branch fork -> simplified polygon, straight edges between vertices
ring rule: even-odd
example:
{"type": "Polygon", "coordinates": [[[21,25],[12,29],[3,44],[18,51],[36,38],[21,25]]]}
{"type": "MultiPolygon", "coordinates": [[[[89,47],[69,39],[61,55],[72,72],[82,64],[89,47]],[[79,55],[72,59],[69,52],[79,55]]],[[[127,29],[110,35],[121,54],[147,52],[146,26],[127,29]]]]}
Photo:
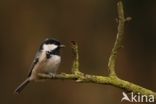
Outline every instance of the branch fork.
{"type": "Polygon", "coordinates": [[[126,22],[132,19],[129,17],[125,18],[124,13],[123,4],[121,0],[118,0],[117,4],[118,22],[118,26],[117,31],[118,29],[117,35],[114,46],[112,49],[112,51],[109,58],[108,65],[109,75],[107,76],[103,76],[91,75],[82,73],[79,69],[79,58],[78,45],[75,41],[71,41],[71,48],[72,46],[74,56],[75,56],[72,67],[71,74],[62,73],[60,74],[56,74],[55,76],[51,76],[43,74],[39,74],[40,77],[44,79],[50,79],[73,80],[77,82],[78,83],[82,82],[85,83],[93,83],[105,85],[111,85],[121,89],[123,89],[129,92],[139,93],[143,95],[154,95],[155,100],[156,98],[156,92],[153,91],[140,86],[122,79],[120,79],[117,75],[115,71],[116,67],[117,59],[119,51],[123,46],[122,44],[124,32],[125,21],[126,22]]]}

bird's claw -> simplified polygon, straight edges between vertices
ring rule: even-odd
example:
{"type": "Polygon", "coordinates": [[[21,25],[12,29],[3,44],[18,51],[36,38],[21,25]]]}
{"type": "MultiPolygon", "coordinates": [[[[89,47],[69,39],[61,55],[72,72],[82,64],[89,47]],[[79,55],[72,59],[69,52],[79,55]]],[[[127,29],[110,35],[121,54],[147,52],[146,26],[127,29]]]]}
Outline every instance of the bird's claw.
{"type": "Polygon", "coordinates": [[[56,76],[57,75],[53,73],[49,73],[47,74],[51,77],[49,78],[55,78],[56,76]]]}
{"type": "Polygon", "coordinates": [[[57,75],[56,74],[52,73],[45,74],[41,73],[37,74],[41,77],[51,79],[49,78],[53,78],[57,75]]]}

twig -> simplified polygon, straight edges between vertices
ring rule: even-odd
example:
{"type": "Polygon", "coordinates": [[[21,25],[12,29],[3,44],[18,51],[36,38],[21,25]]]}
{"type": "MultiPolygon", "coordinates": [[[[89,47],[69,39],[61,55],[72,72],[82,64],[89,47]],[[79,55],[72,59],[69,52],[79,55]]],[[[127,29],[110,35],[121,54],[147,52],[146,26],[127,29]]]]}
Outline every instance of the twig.
{"type": "Polygon", "coordinates": [[[73,51],[75,58],[73,62],[72,71],[73,74],[80,74],[79,67],[79,56],[78,52],[79,54],[78,49],[78,45],[75,41],[71,41],[71,43],[73,51]]]}
{"type": "Polygon", "coordinates": [[[123,5],[121,1],[120,0],[117,4],[117,8],[118,18],[118,22],[119,22],[117,35],[115,43],[110,56],[108,64],[109,74],[111,76],[116,76],[115,68],[116,66],[118,52],[119,50],[122,46],[122,42],[124,33],[124,29],[125,19],[124,14],[123,5]]]}

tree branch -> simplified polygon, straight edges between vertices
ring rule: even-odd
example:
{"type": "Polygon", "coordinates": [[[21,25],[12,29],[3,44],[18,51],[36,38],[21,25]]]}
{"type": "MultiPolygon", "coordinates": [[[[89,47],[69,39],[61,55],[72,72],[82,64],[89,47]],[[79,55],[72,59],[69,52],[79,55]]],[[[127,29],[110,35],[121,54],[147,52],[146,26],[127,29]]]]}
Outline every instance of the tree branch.
{"type": "Polygon", "coordinates": [[[124,89],[124,90],[136,93],[139,93],[143,95],[154,95],[155,100],[156,98],[156,93],[153,91],[140,86],[130,82],[123,80],[118,77],[117,76],[115,70],[116,63],[117,57],[118,52],[121,47],[122,47],[122,43],[124,31],[124,24],[126,20],[129,20],[129,18],[125,19],[124,14],[123,5],[121,0],[119,0],[117,4],[118,17],[119,21],[118,30],[116,40],[110,56],[108,64],[109,72],[110,72],[109,76],[101,76],[85,74],[81,72],[80,73],[79,66],[79,60],[78,45],[77,43],[73,41],[71,42],[74,55],[75,55],[75,58],[73,62],[72,69],[72,73],[70,74],[62,73],[55,76],[51,76],[44,74],[39,74],[40,77],[46,79],[50,79],[73,80],[77,82],[90,83],[100,84],[105,85],[110,85],[114,86],[118,88],[124,89]]]}
{"type": "Polygon", "coordinates": [[[73,62],[72,71],[73,74],[81,74],[81,72],[79,70],[79,60],[78,47],[77,43],[75,41],[71,41],[71,45],[73,50],[73,55],[74,53],[75,58],[73,62]]]}
{"type": "Polygon", "coordinates": [[[78,47],[77,43],[75,42],[74,41],[74,45],[72,41],[72,46],[74,50],[75,58],[72,66],[73,72],[70,74],[63,73],[59,74],[58,74],[55,76],[50,76],[46,74],[41,74],[40,72],[39,76],[44,79],[51,79],[68,80],[74,80],[79,83],[81,82],[86,83],[93,83],[97,84],[110,85],[114,86],[118,88],[124,89],[124,90],[136,93],[139,93],[145,95],[154,95],[154,96],[156,100],[156,93],[152,91],[135,84],[132,83],[121,79],[117,77],[115,77],[107,76],[109,77],[93,75],[85,74],[79,71],[79,66],[78,68],[79,62],[79,61],[77,57],[78,53],[78,51],[76,47],[78,47]]]}
{"type": "Polygon", "coordinates": [[[108,76],[108,77],[93,75],[85,74],[76,74],[78,75],[73,74],[69,74],[61,73],[62,74],[58,74],[54,77],[52,77],[48,75],[43,74],[39,74],[39,76],[45,79],[52,79],[67,80],[74,80],[79,83],[81,82],[82,83],[92,83],[106,85],[111,85],[116,87],[119,88],[123,89],[129,92],[139,93],[143,95],[154,95],[154,96],[156,100],[156,93],[150,90],[140,86],[127,81],[121,79],[116,77],[112,77],[108,76]]]}
{"type": "Polygon", "coordinates": [[[125,19],[124,14],[123,5],[121,1],[120,0],[117,4],[117,8],[118,18],[118,22],[119,22],[117,35],[115,43],[110,56],[108,64],[108,68],[110,73],[108,74],[111,76],[116,76],[115,68],[116,66],[118,52],[119,50],[122,46],[122,44],[124,32],[125,19]]]}

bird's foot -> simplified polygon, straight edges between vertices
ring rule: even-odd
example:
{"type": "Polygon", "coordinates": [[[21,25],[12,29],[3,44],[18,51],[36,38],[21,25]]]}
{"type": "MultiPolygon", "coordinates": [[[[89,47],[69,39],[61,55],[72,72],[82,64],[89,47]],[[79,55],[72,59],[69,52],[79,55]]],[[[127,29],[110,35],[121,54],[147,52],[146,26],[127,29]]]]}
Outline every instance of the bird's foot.
{"type": "Polygon", "coordinates": [[[56,76],[53,75],[53,73],[47,73],[49,74],[42,73],[37,74],[40,75],[38,76],[44,79],[50,79],[56,76]]]}
{"type": "Polygon", "coordinates": [[[56,76],[56,74],[54,73],[48,73],[48,74],[51,78],[55,78],[56,76]]]}

